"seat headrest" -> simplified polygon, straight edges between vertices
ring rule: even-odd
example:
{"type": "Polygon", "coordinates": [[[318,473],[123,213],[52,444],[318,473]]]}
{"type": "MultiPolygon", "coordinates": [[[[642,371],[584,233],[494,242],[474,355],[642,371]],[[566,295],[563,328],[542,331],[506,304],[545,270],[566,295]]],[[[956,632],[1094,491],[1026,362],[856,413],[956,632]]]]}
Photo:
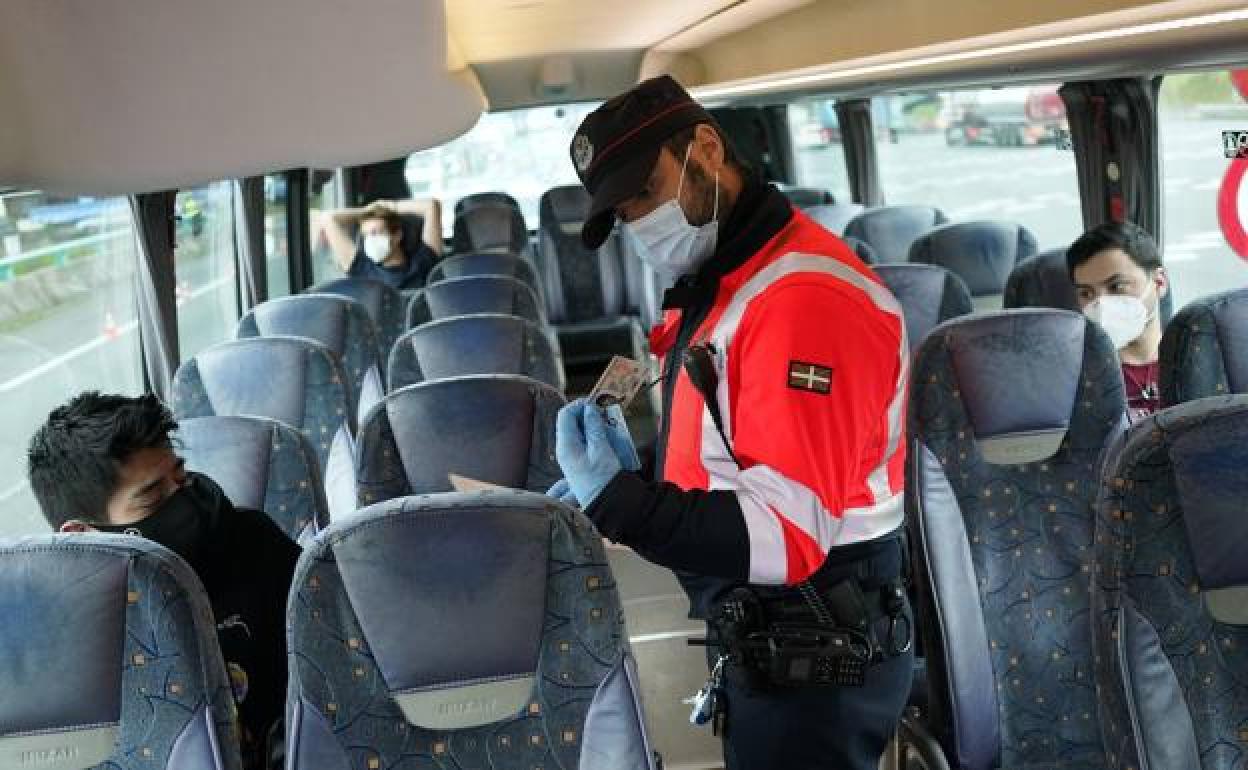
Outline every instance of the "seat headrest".
{"type": "Polygon", "coordinates": [[[820,188],[800,187],[784,187],[779,190],[785,195],[794,206],[805,209],[810,207],[835,204],[835,199],[829,191],[820,188]]]}
{"type": "Polygon", "coordinates": [[[834,234],[841,235],[849,222],[864,211],[864,205],[853,203],[808,206],[804,210],[806,215],[834,234]]]}
{"type": "Polygon", "coordinates": [[[375,322],[382,323],[385,317],[384,308],[388,305],[392,307],[401,306],[402,299],[398,290],[380,281],[356,278],[342,278],[319,284],[307,290],[307,294],[339,295],[361,303],[375,322]]]}
{"type": "Polygon", "coordinates": [[[869,265],[875,265],[880,263],[880,258],[872,246],[866,242],[859,239],[843,235],[842,239],[854,252],[863,263],[869,265]]]}
{"type": "Polygon", "coordinates": [[[240,319],[237,336],[241,338],[256,336],[285,336],[306,337],[320,342],[341,357],[346,352],[348,329],[353,309],[360,314],[367,313],[362,305],[353,299],[335,294],[302,294],[276,298],[259,304],[240,319]]]}
{"type": "Polygon", "coordinates": [[[1011,271],[1020,260],[1036,253],[1036,238],[1024,227],[1010,222],[980,221],[948,224],[936,228],[916,238],[910,248],[909,261],[913,263],[933,264],[947,268],[961,277],[974,297],[1002,294],[1011,271]]]}
{"type": "Polygon", "coordinates": [[[874,265],[874,270],[902,306],[908,339],[912,350],[917,349],[930,331],[946,320],[968,314],[973,310],[970,294],[961,279],[951,272],[939,266],[915,264],[874,265]]]}
{"type": "Polygon", "coordinates": [[[483,249],[501,248],[516,251],[524,250],[527,240],[527,229],[522,215],[519,210],[510,205],[499,203],[480,203],[467,208],[454,219],[452,243],[456,252],[465,252],[483,249]]]}
{"type": "Polygon", "coordinates": [[[1066,247],[1045,251],[1025,259],[1013,268],[1007,280],[1004,295],[1005,308],[1046,307],[1080,312],[1074,286],[1069,276],[1066,258],[1066,247]]]}
{"type": "Polygon", "coordinates": [[[520,206],[513,196],[503,192],[482,192],[468,195],[458,200],[455,205],[453,214],[457,216],[470,209],[480,205],[505,205],[520,211],[520,206]]]}
{"type": "Polygon", "coordinates": [[[451,278],[426,287],[417,297],[426,304],[430,318],[435,319],[458,315],[482,313],[500,313],[532,318],[538,311],[538,301],[532,289],[517,279],[498,275],[476,275],[459,278],[451,278]]]}
{"type": "Polygon", "coordinates": [[[341,366],[336,355],[321,343],[308,338],[271,336],[235,340],[217,344],[196,354],[194,362],[213,414],[228,415],[262,415],[296,426],[302,425],[305,418],[305,388],[312,357],[321,357],[341,377],[341,366]],[[282,377],[271,377],[272,372],[282,372],[282,377]]]}
{"type": "Polygon", "coordinates": [[[943,212],[933,207],[916,205],[893,205],[866,209],[845,225],[844,234],[868,242],[875,250],[882,262],[907,262],[911,245],[918,236],[936,226],[948,221],[943,212]]]}
{"type": "MultiPolygon", "coordinates": [[[[1119,399],[1121,395],[1120,377],[1112,362],[1116,361],[1108,338],[1081,315],[1064,311],[1031,309],[999,312],[953,319],[936,328],[921,346],[915,368],[916,378],[952,376],[956,395],[960,399],[982,457],[990,464],[1024,464],[1048,459],[1058,451],[1070,427],[1082,375],[1089,357],[1108,370],[1099,376],[1117,377],[1119,399]]],[[[1116,421],[1119,413],[1106,417],[1116,421]]]]}
{"type": "Polygon", "coordinates": [[[511,491],[414,497],[389,501],[363,510],[323,533],[303,559],[320,559],[332,554],[365,638],[364,642],[377,663],[390,694],[410,724],[430,730],[453,730],[495,723],[520,713],[532,701],[541,649],[554,503],[544,496],[511,491]]]}
{"type": "Polygon", "coordinates": [[[476,314],[439,319],[412,330],[400,342],[409,345],[423,380],[441,379],[469,374],[528,374],[527,363],[537,355],[534,348],[543,338],[542,331],[532,322],[512,315],[496,314],[476,314]]]}
{"type": "Polygon", "coordinates": [[[515,278],[531,285],[536,284],[536,272],[532,264],[526,259],[510,252],[484,251],[451,256],[441,261],[430,271],[429,284],[449,279],[485,275],[501,275],[515,278]]]}
{"type": "Polygon", "coordinates": [[[540,217],[544,228],[558,227],[563,224],[571,223],[576,225],[576,234],[580,233],[580,226],[588,217],[591,199],[584,187],[578,184],[555,187],[544,193],[540,202],[540,217]]]}
{"type": "Polygon", "coordinates": [[[1248,289],[1237,289],[1194,300],[1179,311],[1166,328],[1160,349],[1162,401],[1166,404],[1175,404],[1194,399],[1232,393],[1248,393],[1248,289]]]}

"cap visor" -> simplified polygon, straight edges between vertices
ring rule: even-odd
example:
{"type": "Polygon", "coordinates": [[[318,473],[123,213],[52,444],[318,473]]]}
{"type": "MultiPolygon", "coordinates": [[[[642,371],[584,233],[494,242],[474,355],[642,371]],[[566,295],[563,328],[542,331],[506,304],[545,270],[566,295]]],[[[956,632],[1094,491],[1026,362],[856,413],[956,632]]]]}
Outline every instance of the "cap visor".
{"type": "Polygon", "coordinates": [[[585,247],[596,249],[605,241],[614,225],[615,217],[615,207],[640,193],[654,168],[660,149],[657,145],[634,154],[608,172],[599,185],[590,205],[589,214],[583,226],[581,236],[585,247]]]}

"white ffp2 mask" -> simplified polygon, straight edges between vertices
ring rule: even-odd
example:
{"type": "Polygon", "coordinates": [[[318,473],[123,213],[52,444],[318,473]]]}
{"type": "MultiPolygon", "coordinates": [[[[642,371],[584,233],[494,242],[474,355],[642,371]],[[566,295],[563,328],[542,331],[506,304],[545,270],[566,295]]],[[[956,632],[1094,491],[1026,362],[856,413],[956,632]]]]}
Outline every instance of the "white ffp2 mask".
{"type": "Polygon", "coordinates": [[[1094,300],[1085,307],[1084,314],[1090,319],[1100,325],[1110,338],[1116,350],[1123,350],[1142,335],[1147,325],[1155,315],[1155,310],[1150,312],[1142,299],[1128,295],[1105,295],[1094,300]]]}
{"type": "Polygon", "coordinates": [[[625,225],[625,229],[637,245],[640,257],[663,276],[673,279],[692,273],[713,254],[717,243],[719,190],[717,169],[714,180],[715,192],[712,220],[701,226],[691,225],[679,201],[692,146],[691,142],[685,155],[676,197],[662,204],[645,216],[625,225]]]}
{"type": "Polygon", "coordinates": [[[382,263],[391,255],[391,237],[386,234],[369,234],[363,238],[363,249],[366,256],[375,263],[382,263]]]}

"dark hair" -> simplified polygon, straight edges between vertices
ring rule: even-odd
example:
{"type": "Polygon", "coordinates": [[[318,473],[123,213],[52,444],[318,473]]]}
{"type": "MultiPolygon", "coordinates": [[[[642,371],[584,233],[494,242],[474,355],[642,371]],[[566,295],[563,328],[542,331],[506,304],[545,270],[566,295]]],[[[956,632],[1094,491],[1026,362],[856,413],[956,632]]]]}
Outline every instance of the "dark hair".
{"type": "Polygon", "coordinates": [[[663,141],[663,147],[667,148],[678,160],[682,160],[687,147],[695,139],[697,126],[706,125],[716,132],[725,149],[725,163],[743,174],[749,173],[749,169],[741,160],[732,143],[725,133],[717,124],[709,122],[702,122],[691,126],[687,126],[678,130],[663,141]]]}
{"type": "Polygon", "coordinates": [[[87,391],[50,412],[46,423],[33,434],[28,451],[28,470],[30,485],[48,523],[56,530],[73,517],[101,521],[106,519],[107,501],[116,489],[120,467],[137,451],[170,445],[170,434],[178,425],[169,411],[153,394],[131,397],[87,391]]]}
{"type": "Polygon", "coordinates": [[[1069,276],[1073,279],[1075,268],[1085,263],[1101,252],[1111,249],[1119,249],[1125,252],[1135,264],[1147,271],[1152,271],[1162,266],[1161,255],[1156,243],[1150,234],[1142,228],[1129,222],[1113,222],[1100,225],[1086,232],[1075,241],[1068,250],[1066,256],[1069,276]]]}
{"type": "Polygon", "coordinates": [[[359,215],[358,220],[361,224],[365,221],[370,220],[380,220],[384,222],[388,231],[393,234],[402,232],[402,217],[391,208],[387,206],[375,204],[371,204],[359,215]]]}

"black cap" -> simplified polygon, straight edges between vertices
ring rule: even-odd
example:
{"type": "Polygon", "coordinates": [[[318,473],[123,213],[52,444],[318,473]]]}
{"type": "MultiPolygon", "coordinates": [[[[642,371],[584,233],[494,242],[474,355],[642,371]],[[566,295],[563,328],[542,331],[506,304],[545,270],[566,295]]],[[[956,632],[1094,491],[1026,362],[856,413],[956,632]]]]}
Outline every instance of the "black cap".
{"type": "Polygon", "coordinates": [[[681,129],[701,123],[715,123],[710,114],[700,105],[671,77],[664,75],[644,81],[632,89],[609,100],[586,117],[575,134],[570,147],[571,159],[580,179],[592,198],[588,216],[582,228],[582,241],[588,248],[596,248],[604,242],[614,225],[614,207],[639,193],[653,170],[664,141],[681,129]]]}

